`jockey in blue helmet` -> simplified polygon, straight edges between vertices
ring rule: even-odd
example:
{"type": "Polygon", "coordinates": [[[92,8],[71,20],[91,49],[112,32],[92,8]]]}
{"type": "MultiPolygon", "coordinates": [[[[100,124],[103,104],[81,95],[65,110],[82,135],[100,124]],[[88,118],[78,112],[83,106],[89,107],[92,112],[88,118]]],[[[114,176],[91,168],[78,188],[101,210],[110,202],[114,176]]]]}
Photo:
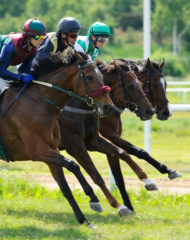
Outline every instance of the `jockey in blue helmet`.
{"type": "Polygon", "coordinates": [[[58,24],[57,32],[54,32],[48,33],[46,37],[38,50],[38,55],[37,53],[36,59],[41,59],[48,56],[53,53],[57,53],[59,52],[62,56],[66,55],[67,51],[72,47],[68,45],[70,44],[74,45],[78,36],[81,27],[80,24],[77,19],[70,17],[65,17],[60,20],[58,24]]]}

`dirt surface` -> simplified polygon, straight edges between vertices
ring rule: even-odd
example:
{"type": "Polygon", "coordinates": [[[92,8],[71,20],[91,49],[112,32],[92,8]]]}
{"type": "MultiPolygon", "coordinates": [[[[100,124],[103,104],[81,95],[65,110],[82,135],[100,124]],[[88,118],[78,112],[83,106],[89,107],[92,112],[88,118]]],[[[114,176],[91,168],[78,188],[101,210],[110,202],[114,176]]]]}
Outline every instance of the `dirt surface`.
{"type": "MultiPolygon", "coordinates": [[[[185,194],[190,194],[190,180],[186,179],[178,178],[174,180],[172,180],[165,178],[155,178],[151,180],[153,180],[159,189],[161,191],[162,191],[175,194],[176,192],[178,195],[185,194]]],[[[26,175],[27,180],[31,179],[31,181],[33,181],[37,182],[41,185],[49,189],[58,189],[58,185],[57,184],[54,180],[52,176],[48,175],[26,175]]],[[[144,183],[139,180],[140,179],[130,178],[126,178],[125,181],[127,189],[134,189],[138,190],[144,186],[144,183]]],[[[76,178],[73,176],[66,176],[68,183],[72,190],[77,189],[82,189],[76,178]]],[[[86,178],[89,183],[93,188],[94,189],[98,189],[99,187],[93,183],[93,182],[90,177],[86,177],[86,178]]],[[[109,178],[104,178],[105,182],[106,182],[107,186],[109,186],[108,179],[109,178]]]]}

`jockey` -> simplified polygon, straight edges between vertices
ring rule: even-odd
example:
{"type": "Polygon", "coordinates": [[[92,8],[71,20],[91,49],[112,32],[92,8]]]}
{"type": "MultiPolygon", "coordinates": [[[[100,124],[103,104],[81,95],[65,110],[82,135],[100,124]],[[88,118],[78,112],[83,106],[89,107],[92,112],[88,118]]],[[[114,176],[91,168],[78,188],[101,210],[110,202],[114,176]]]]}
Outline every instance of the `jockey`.
{"type": "Polygon", "coordinates": [[[106,24],[99,22],[94,22],[90,27],[88,31],[88,36],[80,36],[77,38],[77,42],[75,43],[75,47],[76,51],[84,52],[90,55],[93,61],[99,54],[99,49],[103,47],[106,42],[107,44],[109,36],[111,35],[110,30],[110,29],[106,24]]]}
{"type": "Polygon", "coordinates": [[[48,33],[47,36],[42,43],[38,51],[38,53],[36,57],[37,60],[48,56],[53,53],[60,53],[64,56],[69,49],[72,48],[68,45],[70,44],[74,45],[78,36],[81,27],[79,21],[74,18],[70,17],[67,17],[63,18],[59,21],[58,26],[57,32],[48,33]]]}
{"type": "MultiPolygon", "coordinates": [[[[22,74],[25,73],[29,73],[33,59],[37,53],[37,49],[40,45],[46,33],[46,27],[44,23],[36,18],[33,18],[26,21],[23,26],[22,33],[11,33],[7,35],[0,35],[0,79],[7,80],[20,80],[26,83],[30,83],[35,78],[30,74],[22,74]],[[15,66],[20,64],[18,70],[18,74],[13,73],[6,69],[10,66],[15,66]]],[[[6,82],[5,80],[1,82],[6,82]]]]}

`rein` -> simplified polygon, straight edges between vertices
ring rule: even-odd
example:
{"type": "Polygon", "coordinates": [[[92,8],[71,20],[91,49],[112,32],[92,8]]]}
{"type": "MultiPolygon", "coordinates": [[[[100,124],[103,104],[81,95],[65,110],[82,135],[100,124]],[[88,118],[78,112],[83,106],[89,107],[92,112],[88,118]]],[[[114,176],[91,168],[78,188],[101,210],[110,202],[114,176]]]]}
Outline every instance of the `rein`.
{"type": "MultiPolygon", "coordinates": [[[[72,96],[79,99],[80,100],[84,102],[89,106],[91,106],[95,103],[93,103],[93,99],[90,97],[82,97],[76,94],[71,91],[64,89],[52,84],[40,81],[34,80],[32,82],[37,84],[52,88],[53,88],[60,91],[65,93],[69,95],[70,96],[72,96]]],[[[57,109],[60,110],[62,109],[60,108],[54,103],[49,99],[43,96],[41,97],[43,98],[50,103],[55,106],[56,106],[57,109]]]]}

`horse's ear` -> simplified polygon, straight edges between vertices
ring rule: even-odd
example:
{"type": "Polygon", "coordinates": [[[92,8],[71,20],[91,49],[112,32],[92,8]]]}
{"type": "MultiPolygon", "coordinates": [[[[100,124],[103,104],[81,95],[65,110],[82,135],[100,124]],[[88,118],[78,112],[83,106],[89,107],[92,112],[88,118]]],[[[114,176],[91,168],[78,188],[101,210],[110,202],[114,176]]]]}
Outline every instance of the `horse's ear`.
{"type": "Polygon", "coordinates": [[[148,69],[153,69],[154,67],[149,57],[147,60],[147,65],[148,69]]]}
{"type": "Polygon", "coordinates": [[[165,59],[163,57],[163,60],[160,64],[160,68],[162,69],[165,63],[165,59]]]}
{"type": "Polygon", "coordinates": [[[76,53],[76,57],[79,63],[80,62],[84,61],[84,59],[83,58],[76,50],[75,55],[76,53]]]}
{"type": "Polygon", "coordinates": [[[118,62],[114,60],[114,65],[115,69],[121,71],[122,69],[118,63],[118,62]]]}

